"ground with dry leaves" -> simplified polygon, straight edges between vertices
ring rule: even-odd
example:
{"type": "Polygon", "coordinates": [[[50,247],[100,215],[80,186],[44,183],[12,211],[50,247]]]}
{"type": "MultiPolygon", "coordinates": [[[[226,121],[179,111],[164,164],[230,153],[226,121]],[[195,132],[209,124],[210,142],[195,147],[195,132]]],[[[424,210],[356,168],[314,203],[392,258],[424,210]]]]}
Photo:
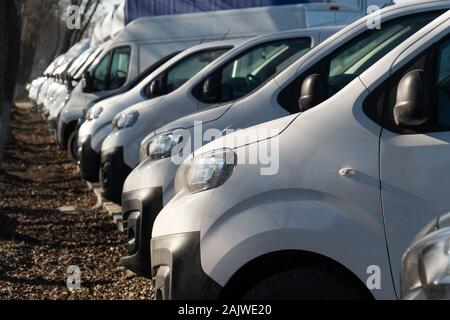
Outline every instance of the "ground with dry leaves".
{"type": "Polygon", "coordinates": [[[124,250],[123,246],[124,240],[123,235],[118,232],[109,215],[101,209],[95,209],[96,197],[80,179],[75,166],[64,152],[57,149],[53,137],[39,113],[27,103],[22,103],[13,111],[12,130],[0,175],[0,214],[7,217],[16,224],[15,231],[5,239],[0,239],[0,299],[151,299],[153,294],[150,281],[132,275],[119,265],[119,259],[124,250]],[[81,290],[68,290],[66,282],[68,277],[67,268],[72,265],[80,266],[81,274],[81,290]],[[64,206],[76,206],[76,212],[64,213],[58,209],[64,206]]]}

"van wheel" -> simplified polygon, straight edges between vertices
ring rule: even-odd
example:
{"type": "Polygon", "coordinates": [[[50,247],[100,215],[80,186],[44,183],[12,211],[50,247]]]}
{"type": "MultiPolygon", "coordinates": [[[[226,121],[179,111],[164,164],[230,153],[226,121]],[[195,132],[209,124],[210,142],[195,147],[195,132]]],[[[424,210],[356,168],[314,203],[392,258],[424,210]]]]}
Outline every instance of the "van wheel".
{"type": "Polygon", "coordinates": [[[351,282],[347,280],[341,275],[334,275],[331,271],[318,269],[301,268],[276,274],[260,282],[244,295],[243,300],[355,300],[368,299],[366,292],[362,292],[360,288],[356,288],[351,282]]]}
{"type": "Polygon", "coordinates": [[[73,132],[72,132],[68,140],[67,147],[67,148],[69,155],[74,162],[76,162],[78,157],[77,155],[78,151],[77,140],[77,132],[75,131],[73,132]]]}

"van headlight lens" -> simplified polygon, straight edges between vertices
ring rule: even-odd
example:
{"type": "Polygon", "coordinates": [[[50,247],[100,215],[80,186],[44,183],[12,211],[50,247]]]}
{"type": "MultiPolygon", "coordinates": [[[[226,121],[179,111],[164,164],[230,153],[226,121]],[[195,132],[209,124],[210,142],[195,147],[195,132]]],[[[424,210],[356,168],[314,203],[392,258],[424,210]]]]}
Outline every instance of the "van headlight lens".
{"type": "Polygon", "coordinates": [[[177,172],[175,180],[175,193],[177,194],[183,190],[186,190],[191,193],[195,193],[216,188],[224,184],[231,176],[237,164],[237,156],[232,149],[222,149],[206,153],[196,157],[189,159],[183,163],[177,172]]]}
{"type": "Polygon", "coordinates": [[[103,112],[103,108],[99,106],[93,106],[87,113],[87,119],[90,121],[97,119],[101,116],[103,112]]]}
{"type": "Polygon", "coordinates": [[[139,118],[139,112],[135,111],[130,111],[132,112],[125,113],[120,115],[116,118],[113,121],[113,127],[120,130],[122,129],[129,128],[135,125],[139,118]]]}
{"type": "Polygon", "coordinates": [[[147,157],[151,158],[153,160],[158,160],[168,158],[172,156],[172,153],[175,147],[179,145],[185,141],[184,130],[179,129],[174,131],[157,135],[144,144],[146,145],[143,146],[146,150],[147,157]]]}
{"type": "Polygon", "coordinates": [[[415,243],[405,254],[402,261],[401,288],[402,294],[402,298],[408,300],[450,300],[450,228],[446,228],[430,234],[415,243]]]}

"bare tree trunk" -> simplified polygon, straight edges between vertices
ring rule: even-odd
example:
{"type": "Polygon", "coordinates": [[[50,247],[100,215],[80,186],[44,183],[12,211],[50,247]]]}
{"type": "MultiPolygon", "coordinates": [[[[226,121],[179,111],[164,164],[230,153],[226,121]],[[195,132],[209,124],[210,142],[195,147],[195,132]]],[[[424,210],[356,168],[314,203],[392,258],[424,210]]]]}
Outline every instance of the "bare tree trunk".
{"type": "Polygon", "coordinates": [[[60,45],[61,37],[61,21],[59,18],[61,15],[61,8],[62,7],[58,6],[56,16],[56,42],[55,47],[51,56],[53,60],[55,58],[56,58],[60,45]]]}
{"type": "Polygon", "coordinates": [[[55,17],[55,9],[57,4],[59,4],[59,0],[34,1],[35,0],[21,0],[22,5],[21,12],[22,17],[21,20],[21,29],[22,33],[21,40],[21,56],[18,74],[17,89],[19,96],[23,94],[25,85],[30,79],[33,69],[34,60],[39,37],[43,33],[45,33],[48,28],[49,20],[52,21],[55,17]]]}
{"type": "Polygon", "coordinates": [[[78,34],[76,40],[77,42],[81,40],[86,32],[87,28],[89,27],[92,20],[100,4],[101,0],[96,0],[95,3],[95,5],[84,25],[78,34]]]}
{"type": "Polygon", "coordinates": [[[1,41],[0,48],[7,48],[7,50],[1,50],[0,65],[0,100],[1,102],[0,109],[0,165],[3,157],[4,148],[9,131],[9,123],[14,94],[17,68],[20,46],[19,38],[20,33],[16,5],[14,0],[8,0],[4,1],[1,1],[0,33],[2,36],[0,40],[1,41]]]}
{"type": "MultiPolygon", "coordinates": [[[[0,2],[0,48],[4,49],[0,51],[0,170],[6,140],[9,130],[9,122],[14,93],[15,84],[20,44],[19,40],[20,38],[19,26],[15,0],[4,0],[0,2]]],[[[13,237],[15,229],[15,221],[4,215],[0,215],[0,239],[9,239],[13,237]]]]}

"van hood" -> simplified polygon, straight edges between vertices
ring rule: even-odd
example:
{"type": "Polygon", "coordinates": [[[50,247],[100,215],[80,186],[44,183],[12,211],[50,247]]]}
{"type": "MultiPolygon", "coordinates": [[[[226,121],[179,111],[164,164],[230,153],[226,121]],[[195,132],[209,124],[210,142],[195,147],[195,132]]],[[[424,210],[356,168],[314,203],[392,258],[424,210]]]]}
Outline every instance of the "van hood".
{"type": "Polygon", "coordinates": [[[211,122],[216,120],[220,118],[231,108],[233,104],[229,102],[229,104],[222,105],[208,108],[202,111],[193,113],[176,120],[156,130],[156,134],[172,131],[176,129],[187,129],[193,127],[195,122],[201,121],[203,124],[211,122]]]}
{"type": "Polygon", "coordinates": [[[296,118],[302,114],[297,114],[291,115],[255,126],[240,130],[217,139],[211,142],[194,152],[193,155],[196,156],[211,151],[224,148],[235,149],[251,144],[256,143],[260,141],[267,140],[279,135],[288,128],[290,124],[294,122],[296,118]]]}
{"type": "Polygon", "coordinates": [[[145,101],[140,94],[132,91],[127,92],[127,93],[111,97],[100,101],[96,103],[93,107],[98,106],[103,108],[103,114],[99,117],[98,121],[103,123],[102,124],[111,122],[114,117],[119,113],[141,102],[145,101]]]}
{"type": "Polygon", "coordinates": [[[147,109],[159,104],[160,103],[164,100],[165,96],[161,97],[160,97],[144,101],[131,106],[116,115],[117,118],[123,114],[124,114],[135,111],[140,112],[138,113],[143,114],[147,109]]]}

